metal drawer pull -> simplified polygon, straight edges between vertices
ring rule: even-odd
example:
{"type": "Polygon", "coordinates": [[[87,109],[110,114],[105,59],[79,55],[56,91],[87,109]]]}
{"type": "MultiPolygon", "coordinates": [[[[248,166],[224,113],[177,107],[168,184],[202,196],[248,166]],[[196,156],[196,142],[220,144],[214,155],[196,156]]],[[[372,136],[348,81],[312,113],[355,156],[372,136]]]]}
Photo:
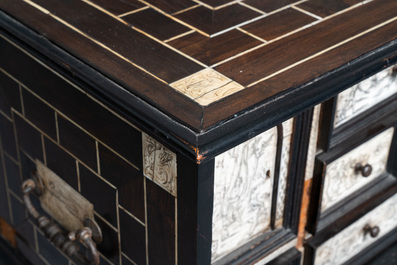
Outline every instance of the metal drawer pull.
{"type": "Polygon", "coordinates": [[[372,171],[372,166],[368,164],[364,165],[364,166],[361,164],[357,164],[355,167],[355,172],[358,173],[362,173],[360,174],[364,177],[367,177],[371,175],[372,171]]]}
{"type": "Polygon", "coordinates": [[[84,222],[85,227],[74,232],[68,234],[55,223],[45,216],[39,214],[39,213],[34,206],[30,198],[30,195],[33,191],[38,197],[42,195],[44,191],[44,184],[43,186],[39,178],[33,178],[36,180],[30,179],[25,180],[22,184],[23,198],[25,206],[31,215],[37,220],[39,228],[42,230],[45,235],[53,244],[64,252],[68,256],[76,259],[83,264],[94,265],[98,265],[100,261],[98,250],[96,248],[96,243],[100,243],[102,239],[102,234],[100,229],[94,221],[90,219],[86,219],[84,222]],[[80,251],[80,247],[76,240],[83,244],[87,249],[84,254],[80,251]]]}
{"type": "Polygon", "coordinates": [[[371,226],[367,224],[364,228],[364,232],[365,234],[369,233],[372,238],[373,236],[373,238],[377,237],[380,231],[380,228],[377,226],[375,226],[371,227],[371,226]]]}

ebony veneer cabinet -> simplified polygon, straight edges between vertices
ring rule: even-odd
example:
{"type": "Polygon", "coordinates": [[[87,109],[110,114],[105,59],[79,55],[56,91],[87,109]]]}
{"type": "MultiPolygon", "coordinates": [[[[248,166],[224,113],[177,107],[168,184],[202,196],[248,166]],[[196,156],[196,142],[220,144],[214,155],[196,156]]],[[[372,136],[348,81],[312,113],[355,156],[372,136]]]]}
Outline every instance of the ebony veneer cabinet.
{"type": "Polygon", "coordinates": [[[10,1],[0,0],[0,222],[12,231],[2,234],[19,253],[33,264],[81,264],[79,260],[68,256],[49,234],[26,209],[21,184],[35,176],[36,185],[43,183],[43,190],[31,198],[37,211],[63,226],[64,233],[73,232],[84,224],[79,212],[83,207],[101,229],[103,238],[97,245],[101,264],[302,264],[318,264],[365,263],[397,240],[397,199],[395,126],[397,121],[396,70],[393,66],[397,60],[397,4],[396,0],[350,1],[281,1],[259,0],[230,1],[74,0],[63,1],[21,0],[10,1]],[[82,198],[80,204],[62,198],[69,194],[82,198]],[[65,209],[50,207],[51,202],[59,200],[65,209]]]}

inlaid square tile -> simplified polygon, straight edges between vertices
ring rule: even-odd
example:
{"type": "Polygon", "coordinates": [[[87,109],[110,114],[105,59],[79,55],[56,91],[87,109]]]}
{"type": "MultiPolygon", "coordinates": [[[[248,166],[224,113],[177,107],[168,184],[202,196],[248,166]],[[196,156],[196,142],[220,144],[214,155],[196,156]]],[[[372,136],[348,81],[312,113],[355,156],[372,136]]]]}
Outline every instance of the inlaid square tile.
{"type": "Polygon", "coordinates": [[[55,115],[55,111],[31,93],[23,89],[22,93],[25,112],[26,118],[34,124],[41,130],[53,139],[56,140],[56,132],[55,115]]]}
{"type": "Polygon", "coordinates": [[[146,5],[137,0],[92,0],[90,1],[100,6],[106,10],[116,15],[121,15],[121,14],[129,12],[145,6],[146,5]]]}
{"type": "Polygon", "coordinates": [[[18,143],[20,148],[25,151],[29,154],[31,158],[36,159],[43,161],[43,149],[42,142],[41,133],[38,131],[27,122],[18,115],[14,115],[14,120],[17,132],[18,143]]]}
{"type": "MultiPolygon", "coordinates": [[[[25,242],[33,248],[36,246],[34,231],[34,228],[32,224],[28,219],[24,218],[25,220],[17,225],[15,228],[19,235],[23,235],[25,242]]],[[[25,208],[25,206],[23,205],[21,206],[25,208]]]]}
{"type": "Polygon", "coordinates": [[[176,15],[175,17],[210,35],[212,35],[223,30],[230,28],[254,18],[263,14],[238,4],[233,4],[217,10],[213,10],[203,6],[198,7],[176,15]]]}
{"type": "Polygon", "coordinates": [[[231,2],[235,2],[232,0],[202,0],[199,2],[202,2],[213,7],[214,8],[224,5],[225,5],[231,2]]]}
{"type": "Polygon", "coordinates": [[[19,165],[17,164],[7,156],[4,156],[6,171],[7,176],[8,188],[14,192],[18,196],[22,195],[21,192],[21,187],[22,181],[19,170],[19,165]]]}
{"type": "Polygon", "coordinates": [[[181,34],[191,30],[187,27],[158,12],[151,8],[122,17],[124,20],[131,24],[135,27],[140,29],[153,36],[161,40],[165,40],[170,38],[181,34]]]}
{"type": "Polygon", "coordinates": [[[24,257],[33,265],[40,265],[45,264],[41,257],[36,253],[35,248],[34,246],[30,246],[27,244],[25,239],[23,239],[19,236],[17,236],[16,239],[17,244],[17,248],[24,257]]]}
{"type": "Polygon", "coordinates": [[[298,5],[298,7],[322,17],[325,17],[347,8],[355,4],[362,2],[364,0],[335,0],[331,1],[315,0],[311,0],[302,3],[298,5]]]}
{"type": "Polygon", "coordinates": [[[295,2],[297,2],[297,0],[276,0],[278,1],[272,0],[244,0],[244,3],[263,11],[267,12],[271,12],[278,9],[286,6],[295,2]]]}
{"type": "Polygon", "coordinates": [[[130,259],[134,261],[135,264],[140,265],[146,265],[146,244],[145,227],[124,211],[120,209],[119,211],[120,221],[120,231],[121,245],[121,249],[130,259]]]}
{"type": "MultiPolygon", "coordinates": [[[[145,222],[144,193],[144,177],[141,171],[138,170],[118,156],[113,152],[107,148],[99,144],[99,151],[101,170],[101,176],[104,178],[116,187],[118,191],[118,198],[119,204],[131,214],[141,221],[145,222]],[[130,199],[132,195],[134,199],[130,199]]],[[[142,145],[138,147],[141,149],[142,145]]]]}
{"type": "Polygon", "coordinates": [[[146,177],[152,180],[160,186],[175,196],[177,196],[177,167],[176,154],[171,151],[161,144],[146,134],[142,132],[143,156],[143,172],[146,177]]]}
{"type": "Polygon", "coordinates": [[[148,179],[146,182],[147,196],[147,224],[148,246],[148,251],[149,261],[153,264],[175,264],[175,241],[176,237],[175,226],[175,198],[169,193],[148,179]],[[161,237],[157,236],[161,234],[161,237]]]}
{"type": "Polygon", "coordinates": [[[135,265],[135,264],[123,255],[122,258],[122,265],[135,265]]]}
{"type": "Polygon", "coordinates": [[[165,1],[151,0],[147,0],[145,1],[151,4],[165,12],[170,13],[174,13],[196,5],[197,4],[193,1],[189,0],[169,0],[165,1]]]}
{"type": "Polygon", "coordinates": [[[221,74],[210,68],[208,68],[202,71],[201,71],[182,79],[169,85],[174,88],[178,91],[189,97],[197,102],[202,105],[207,105],[211,103],[219,100],[223,98],[240,90],[244,89],[244,87],[221,74]]]}
{"type": "Polygon", "coordinates": [[[69,260],[43,235],[41,233],[37,232],[37,239],[39,252],[44,259],[50,264],[65,265],[69,265],[69,260]]]}
{"type": "Polygon", "coordinates": [[[5,152],[16,160],[17,158],[17,149],[16,145],[14,129],[13,124],[9,119],[0,114],[0,129],[1,127],[0,136],[2,144],[2,147],[5,152]]]}
{"type": "Polygon", "coordinates": [[[87,134],[82,130],[60,115],[58,115],[59,142],[59,143],[72,153],[84,163],[88,166],[95,171],[97,170],[97,156],[95,140],[87,134]]]}
{"type": "Polygon", "coordinates": [[[76,160],[63,149],[56,144],[46,138],[45,141],[45,150],[46,154],[47,166],[50,169],[59,176],[73,188],[78,191],[78,180],[77,175],[76,160]]]}
{"type": "Polygon", "coordinates": [[[27,214],[25,205],[12,194],[10,194],[10,198],[12,210],[13,220],[13,226],[16,227],[17,227],[23,223],[27,220],[26,215],[27,214]]]}
{"type": "Polygon", "coordinates": [[[207,65],[212,65],[237,54],[245,51],[258,45],[262,44],[262,42],[238,30],[232,30],[223,34],[209,38],[199,33],[195,32],[169,42],[170,45],[200,61],[207,65]]]}
{"type": "Polygon", "coordinates": [[[120,252],[119,248],[118,239],[118,232],[116,231],[103,221],[99,218],[95,218],[95,220],[98,224],[101,229],[103,237],[103,241],[99,244],[97,245],[100,252],[101,253],[109,260],[114,264],[119,264],[119,252],[120,252]]]}
{"type": "MultiPolygon", "coordinates": [[[[0,217],[4,219],[9,223],[11,223],[11,221],[9,209],[9,204],[5,182],[5,177],[3,171],[4,173],[3,164],[1,160],[0,161],[0,217]]],[[[0,160],[1,158],[1,152],[0,154],[0,160]]]]}
{"type": "Polygon", "coordinates": [[[21,102],[19,89],[19,85],[13,80],[8,76],[1,71],[0,72],[0,110],[1,110],[8,115],[11,115],[11,107],[12,107],[19,111],[21,110],[21,102]]]}
{"type": "Polygon", "coordinates": [[[292,8],[288,8],[247,25],[241,28],[259,37],[268,41],[283,35],[310,23],[316,20],[316,19],[292,8]]]}
{"type": "Polygon", "coordinates": [[[80,164],[79,167],[81,190],[81,194],[94,205],[94,210],[115,227],[117,228],[117,213],[116,194],[116,190],[89,170],[84,166],[80,164]]]}

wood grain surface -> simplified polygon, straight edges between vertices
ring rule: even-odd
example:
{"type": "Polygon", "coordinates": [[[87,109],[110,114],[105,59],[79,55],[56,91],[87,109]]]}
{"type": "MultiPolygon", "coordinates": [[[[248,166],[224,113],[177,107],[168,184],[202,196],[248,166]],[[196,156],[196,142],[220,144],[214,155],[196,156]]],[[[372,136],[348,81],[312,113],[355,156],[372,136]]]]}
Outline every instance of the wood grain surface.
{"type": "Polygon", "coordinates": [[[12,1],[0,0],[0,9],[12,16],[122,86],[130,92],[197,132],[205,131],[242,112],[298,87],[363,55],[397,38],[394,24],[397,19],[397,2],[392,0],[374,0],[370,1],[342,0],[327,2],[317,0],[297,1],[258,1],[254,0],[236,1],[151,1],[135,0],[130,2],[99,0],[69,1],[62,4],[40,0],[12,1]],[[211,68],[245,88],[219,97],[215,90],[206,96],[205,100],[192,99],[171,87],[171,83],[176,82],[207,68],[211,68]],[[324,65],[324,60],[332,60],[324,65]]]}

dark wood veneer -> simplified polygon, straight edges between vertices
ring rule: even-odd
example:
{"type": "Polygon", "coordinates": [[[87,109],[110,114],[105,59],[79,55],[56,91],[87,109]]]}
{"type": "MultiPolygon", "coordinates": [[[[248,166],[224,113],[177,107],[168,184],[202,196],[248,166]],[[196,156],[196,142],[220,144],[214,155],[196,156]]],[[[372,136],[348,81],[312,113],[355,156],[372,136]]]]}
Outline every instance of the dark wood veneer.
{"type": "Polygon", "coordinates": [[[147,192],[146,196],[147,210],[147,216],[148,220],[147,222],[148,244],[147,249],[150,263],[155,264],[175,264],[176,259],[175,254],[176,241],[175,232],[175,206],[175,199],[172,195],[153,182],[147,179],[146,182],[146,188],[147,192]],[[160,222],[157,220],[163,220],[160,222]]]}
{"type": "Polygon", "coordinates": [[[20,98],[20,94],[19,87],[18,83],[13,80],[2,72],[0,70],[0,106],[1,106],[0,110],[2,111],[10,117],[11,115],[11,107],[12,107],[19,111],[21,110],[20,98]]]}
{"type": "Polygon", "coordinates": [[[276,1],[272,0],[244,0],[244,4],[245,3],[251,6],[264,11],[267,12],[271,12],[295,2],[295,0],[280,0],[276,1]]]}
{"type": "Polygon", "coordinates": [[[261,14],[248,8],[238,4],[233,4],[221,9],[216,10],[212,10],[207,8],[203,6],[198,7],[176,15],[175,17],[182,20],[187,23],[209,35],[212,35],[226,29],[231,28],[235,26],[248,20],[252,19],[261,15],[261,14]]]}
{"type": "Polygon", "coordinates": [[[55,121],[55,113],[49,106],[45,104],[31,93],[26,90],[22,92],[22,96],[24,105],[24,112],[27,119],[28,119],[43,131],[54,140],[57,140],[57,137],[55,121]]]}
{"type": "Polygon", "coordinates": [[[254,51],[246,54],[217,67],[215,69],[241,84],[246,86],[306,58],[337,44],[387,20],[397,16],[397,2],[393,0],[385,0],[383,5],[379,5],[378,1],[372,2],[332,18],[300,32],[287,37],[277,42],[272,43],[254,51]],[[241,74],[241,70],[250,74],[241,74]],[[363,21],[362,17],[368,18],[363,21]]]}
{"type": "Polygon", "coordinates": [[[15,194],[20,195],[20,188],[22,183],[22,179],[20,175],[19,169],[19,165],[12,160],[7,156],[5,154],[4,159],[5,170],[7,177],[7,185],[6,187],[15,193],[15,194]]]}
{"type": "Polygon", "coordinates": [[[315,0],[310,0],[312,1],[305,2],[298,5],[298,7],[323,17],[330,15],[359,3],[362,0],[335,0],[331,1],[315,0]]]}
{"type": "Polygon", "coordinates": [[[264,18],[249,24],[241,28],[267,41],[269,41],[299,28],[310,23],[315,21],[316,19],[292,8],[289,8],[268,16],[264,18]]]}
{"type": "Polygon", "coordinates": [[[94,139],[87,134],[82,130],[60,115],[59,114],[57,118],[58,122],[59,144],[64,147],[71,152],[76,156],[84,163],[93,170],[97,172],[97,163],[98,165],[97,156],[96,143],[94,139]]]}
{"type": "Polygon", "coordinates": [[[112,13],[116,15],[118,15],[133,11],[137,9],[141,8],[145,6],[144,4],[137,0],[127,0],[129,1],[121,0],[92,0],[90,1],[104,8],[112,13]]]}
{"type": "Polygon", "coordinates": [[[15,139],[15,135],[13,123],[2,115],[0,113],[0,127],[2,131],[1,132],[0,137],[2,144],[2,149],[7,152],[7,154],[11,156],[12,158],[17,159],[17,149],[15,139]],[[15,140],[10,140],[10,139],[14,139],[15,140]]]}
{"type": "Polygon", "coordinates": [[[138,28],[161,40],[166,40],[170,38],[186,32],[191,30],[189,28],[175,21],[156,11],[151,8],[149,8],[142,11],[135,13],[123,17],[124,20],[131,24],[131,26],[138,28]]]}
{"type": "MultiPolygon", "coordinates": [[[[158,43],[146,36],[132,29],[123,23],[100,11],[82,1],[72,0],[65,2],[61,5],[55,2],[50,2],[43,0],[35,0],[36,3],[49,10],[50,12],[76,27],[85,34],[118,53],[169,83],[180,79],[189,74],[193,74],[203,68],[185,57],[158,43]]],[[[136,68],[132,64],[129,69],[136,68]]]]}
{"type": "MultiPolygon", "coordinates": [[[[287,110],[293,113],[292,109],[294,105],[302,104],[307,99],[307,95],[311,95],[310,99],[313,103],[325,93],[326,98],[335,95],[343,88],[361,80],[372,70],[370,64],[377,64],[376,59],[371,54],[365,55],[362,51],[374,47],[380,47],[384,43],[389,43],[390,49],[387,55],[385,55],[389,59],[377,61],[382,65],[390,65],[397,60],[395,51],[397,44],[393,39],[396,37],[392,34],[397,26],[397,21],[379,29],[373,34],[366,34],[348,43],[321,55],[260,83],[228,97],[214,104],[210,105],[204,109],[204,128],[212,127],[219,120],[225,119],[237,111],[242,112],[254,103],[259,105],[263,96],[269,99],[262,103],[267,109],[266,113],[262,114],[271,117],[287,110]],[[282,94],[290,96],[287,103],[281,103],[283,99],[276,96],[282,94]],[[277,111],[270,113],[269,106],[274,104],[277,105],[277,111]],[[343,76],[348,74],[352,75],[350,79],[344,79],[343,76]],[[309,82],[318,76],[317,83],[309,82]],[[367,69],[363,69],[364,62],[367,63],[367,69]],[[315,71],[307,71],[307,69],[315,69],[315,71]],[[337,54],[343,54],[343,56],[334,56],[337,54]],[[350,61],[350,66],[344,65],[350,61]],[[335,69],[329,73],[329,69],[335,69]],[[325,60],[328,64],[323,64],[325,60]],[[244,97],[244,101],[239,100],[244,97]],[[324,91],[323,86],[327,87],[324,91]]],[[[255,108],[250,112],[236,116],[233,120],[246,119],[247,115],[255,116],[255,108]]],[[[384,66],[377,66],[375,71],[379,71],[384,66]]]]}
{"type": "MultiPolygon", "coordinates": [[[[23,2],[13,1],[1,7],[39,32],[48,36],[55,42],[76,56],[83,53],[90,57],[83,59],[84,63],[69,57],[47,44],[48,49],[39,49],[44,53],[50,52],[54,67],[58,67],[66,63],[70,72],[65,74],[82,76],[94,87],[93,91],[109,104],[116,104],[125,112],[147,121],[161,133],[170,137],[181,147],[196,158],[200,157],[210,158],[210,152],[227,143],[235,142],[237,138],[221,141],[225,136],[224,124],[239,135],[254,135],[246,129],[250,123],[258,123],[255,119],[261,116],[261,124],[254,129],[256,134],[277,123],[271,120],[282,120],[288,118],[295,108],[300,111],[319,102],[321,97],[330,97],[349,84],[347,80],[354,82],[360,79],[366,74],[371,74],[372,68],[391,63],[396,59],[392,56],[395,34],[395,21],[305,62],[271,78],[208,106],[202,107],[178,92],[139,69],[131,68],[128,62],[122,60],[110,52],[98,46],[74,31],[23,2]],[[361,65],[367,65],[375,48],[387,61],[374,61],[370,67],[360,69],[361,65]],[[129,91],[124,90],[116,84],[106,87],[99,81],[107,76],[129,91]],[[87,65],[94,67],[106,75],[102,77],[97,73],[92,77],[93,69],[87,65]],[[331,77],[339,85],[327,88],[331,77]],[[349,70],[359,66],[360,70],[353,72],[349,70]],[[76,72],[74,67],[86,70],[76,72]],[[267,110],[264,117],[262,112],[265,107],[267,110]],[[60,31],[65,32],[62,36],[56,33],[60,31]],[[299,96],[306,94],[305,100],[299,96]],[[330,70],[336,75],[327,74],[330,70]],[[171,136],[168,131],[174,131],[171,136]]],[[[394,3],[387,1],[380,4],[376,1],[358,7],[331,18],[305,30],[276,42],[280,46],[295,37],[310,36],[322,28],[318,38],[325,41],[321,45],[329,45],[336,42],[336,39],[327,39],[323,33],[328,31],[326,26],[339,24],[340,28],[345,26],[350,29],[344,32],[342,38],[381,22],[392,16],[394,3]],[[358,24],[358,17],[368,13],[370,19],[358,24]],[[382,10],[382,15],[373,16],[378,10],[382,10]],[[354,28],[349,24],[354,22],[354,28]]],[[[6,16],[2,23],[5,28],[27,41],[42,45],[46,42],[21,26],[11,27],[13,20],[6,16]],[[27,31],[18,35],[15,29],[27,31]]],[[[250,56],[258,51],[272,46],[271,44],[231,61],[226,65],[250,56]]],[[[93,7],[86,7],[99,17],[108,16],[101,13],[93,7]]],[[[259,71],[266,69],[260,66],[259,71]]],[[[270,63],[273,69],[274,61],[270,63]]],[[[149,39],[150,43],[155,42],[149,39]]]]}
{"type": "Polygon", "coordinates": [[[199,33],[194,32],[185,36],[169,42],[169,44],[187,54],[207,65],[212,65],[251,48],[252,48],[263,43],[262,42],[238,30],[232,30],[217,36],[209,38],[199,33]]]}
{"type": "Polygon", "coordinates": [[[301,263],[301,259],[302,255],[301,252],[294,248],[282,254],[277,258],[266,264],[269,265],[300,265],[301,263]]]}

